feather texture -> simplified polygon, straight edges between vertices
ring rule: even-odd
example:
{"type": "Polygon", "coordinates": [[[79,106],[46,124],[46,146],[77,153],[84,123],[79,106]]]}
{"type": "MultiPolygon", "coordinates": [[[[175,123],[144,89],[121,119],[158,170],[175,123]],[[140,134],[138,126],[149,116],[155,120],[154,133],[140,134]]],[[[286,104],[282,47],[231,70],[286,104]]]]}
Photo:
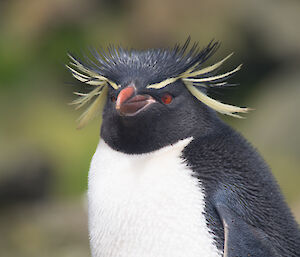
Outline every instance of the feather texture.
{"type": "Polygon", "coordinates": [[[104,107],[107,96],[108,87],[106,86],[105,85],[102,89],[101,93],[96,99],[85,112],[81,115],[79,119],[79,123],[77,128],[80,129],[84,127],[87,123],[93,119],[100,113],[102,113],[103,107],[104,107]]]}
{"type": "Polygon", "coordinates": [[[224,114],[238,118],[242,118],[243,117],[234,113],[246,113],[252,109],[248,108],[243,108],[231,105],[225,104],[222,103],[214,99],[209,97],[205,94],[199,90],[191,83],[185,82],[186,86],[189,91],[199,100],[211,108],[223,114],[224,114]]]}
{"type": "Polygon", "coordinates": [[[214,76],[201,78],[185,78],[182,80],[186,81],[199,82],[203,83],[204,82],[213,82],[218,80],[218,81],[222,79],[222,80],[227,78],[231,75],[235,73],[241,69],[242,65],[242,64],[238,66],[238,67],[231,71],[226,73],[214,76]]]}
{"type": "Polygon", "coordinates": [[[78,60],[70,54],[68,55],[71,60],[70,65],[74,66],[76,69],[73,68],[68,65],[65,66],[71,71],[73,77],[82,82],[89,85],[96,86],[93,90],[86,94],[78,92],[73,93],[80,96],[69,104],[76,105],[75,110],[80,108],[89,102],[95,97],[96,97],[95,101],[89,106],[87,110],[86,109],[78,119],[79,123],[77,127],[78,129],[82,128],[91,120],[96,116],[101,113],[103,108],[105,104],[106,99],[108,90],[108,85],[117,90],[119,87],[116,83],[97,73],[88,67],[84,65],[78,60]]]}
{"type": "Polygon", "coordinates": [[[197,99],[216,111],[226,115],[232,116],[237,118],[241,118],[243,117],[235,113],[246,113],[253,109],[247,108],[243,108],[235,106],[222,103],[216,100],[211,98],[204,93],[198,90],[195,86],[199,86],[207,88],[216,86],[217,87],[222,87],[228,85],[225,80],[235,73],[241,69],[242,64],[237,67],[231,71],[221,74],[213,76],[208,76],[213,72],[217,70],[223,63],[233,55],[232,53],[215,64],[205,68],[198,70],[194,70],[200,64],[198,62],[186,71],[174,78],[169,78],[161,82],[149,85],[146,87],[149,88],[160,89],[178,80],[178,79],[182,79],[187,88],[197,99]]]}
{"type": "Polygon", "coordinates": [[[90,84],[93,85],[93,84],[96,85],[103,84],[104,82],[108,82],[110,86],[114,88],[114,89],[118,89],[119,87],[116,83],[103,76],[98,74],[97,72],[92,70],[91,67],[89,67],[84,65],[78,60],[74,57],[72,55],[68,54],[69,58],[74,62],[70,62],[71,65],[75,67],[83,73],[81,73],[73,69],[69,66],[67,66],[67,67],[72,73],[75,78],[83,82],[88,84],[93,81],[94,83],[90,84]]]}

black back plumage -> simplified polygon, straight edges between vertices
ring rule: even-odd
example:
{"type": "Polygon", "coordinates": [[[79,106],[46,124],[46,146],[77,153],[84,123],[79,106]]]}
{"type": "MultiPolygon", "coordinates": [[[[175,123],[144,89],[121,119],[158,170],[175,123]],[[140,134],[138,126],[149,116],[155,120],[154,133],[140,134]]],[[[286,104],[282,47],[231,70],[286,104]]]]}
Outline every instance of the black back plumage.
{"type": "MultiPolygon", "coordinates": [[[[226,125],[222,124],[214,132],[207,136],[199,136],[187,146],[183,153],[183,157],[195,172],[195,175],[204,187],[206,199],[206,211],[207,223],[215,235],[217,244],[220,250],[224,248],[224,228],[220,216],[216,207],[219,203],[229,207],[234,214],[233,216],[239,217],[253,228],[257,228],[257,233],[263,233],[262,237],[270,246],[273,252],[271,256],[300,256],[300,233],[298,225],[294,219],[281,194],[279,187],[273,177],[267,165],[253,147],[239,134],[226,125]]],[[[249,240],[247,237],[243,239],[243,231],[239,231],[236,235],[235,241],[242,237],[243,242],[249,240]]],[[[268,255],[256,255],[259,256],[270,256],[268,255]]]]}

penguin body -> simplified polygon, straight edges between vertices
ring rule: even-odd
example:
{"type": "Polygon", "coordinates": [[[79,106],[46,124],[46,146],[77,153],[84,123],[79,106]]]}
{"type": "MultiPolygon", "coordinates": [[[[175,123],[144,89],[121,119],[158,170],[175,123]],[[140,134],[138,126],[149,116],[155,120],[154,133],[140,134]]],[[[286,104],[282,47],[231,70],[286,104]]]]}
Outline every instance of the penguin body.
{"type": "Polygon", "coordinates": [[[216,64],[203,68],[203,64],[215,51],[218,45],[214,42],[199,52],[195,44],[187,53],[189,39],[182,47],[177,45],[172,49],[154,49],[141,51],[110,48],[107,53],[94,53],[95,60],[89,60],[85,63],[71,56],[72,64],[77,70],[70,68],[74,77],[83,82],[96,87],[88,94],[80,94],[80,99],[73,101],[80,107],[94,97],[97,98],[81,118],[80,127],[84,126],[98,112],[102,113],[101,139],[91,164],[89,175],[88,200],[89,206],[89,226],[92,257],[169,257],[184,256],[221,257],[253,256],[257,257],[276,256],[300,257],[300,233],[299,228],[281,194],[278,186],[265,162],[245,139],[219,119],[215,111],[236,117],[250,109],[223,104],[207,96],[210,88],[227,86],[226,79],[238,70],[240,66],[232,71],[216,75],[216,71],[229,56],[216,64]]]}

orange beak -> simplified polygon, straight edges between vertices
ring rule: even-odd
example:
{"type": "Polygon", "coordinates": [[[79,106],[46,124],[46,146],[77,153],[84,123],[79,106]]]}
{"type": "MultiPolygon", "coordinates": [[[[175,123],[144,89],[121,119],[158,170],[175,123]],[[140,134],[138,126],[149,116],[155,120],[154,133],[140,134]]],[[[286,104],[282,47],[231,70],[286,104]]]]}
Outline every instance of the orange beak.
{"type": "Polygon", "coordinates": [[[123,116],[133,116],[135,115],[144,109],[151,104],[155,102],[157,102],[149,95],[135,95],[136,90],[135,87],[131,85],[121,90],[117,98],[116,105],[116,110],[123,116]]]}

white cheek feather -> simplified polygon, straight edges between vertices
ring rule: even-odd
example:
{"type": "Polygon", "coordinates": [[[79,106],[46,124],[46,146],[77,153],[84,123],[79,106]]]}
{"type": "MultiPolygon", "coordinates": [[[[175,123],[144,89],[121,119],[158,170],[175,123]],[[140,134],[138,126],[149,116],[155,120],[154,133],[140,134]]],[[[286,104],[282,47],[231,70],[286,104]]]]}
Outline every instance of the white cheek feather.
{"type": "Polygon", "coordinates": [[[88,199],[89,205],[89,227],[92,257],[212,257],[222,256],[222,252],[218,251],[214,243],[213,237],[207,226],[204,214],[205,201],[200,182],[192,176],[192,172],[180,158],[181,151],[192,140],[189,138],[148,154],[131,155],[122,153],[112,149],[101,139],[91,164],[89,175],[88,199]]]}

